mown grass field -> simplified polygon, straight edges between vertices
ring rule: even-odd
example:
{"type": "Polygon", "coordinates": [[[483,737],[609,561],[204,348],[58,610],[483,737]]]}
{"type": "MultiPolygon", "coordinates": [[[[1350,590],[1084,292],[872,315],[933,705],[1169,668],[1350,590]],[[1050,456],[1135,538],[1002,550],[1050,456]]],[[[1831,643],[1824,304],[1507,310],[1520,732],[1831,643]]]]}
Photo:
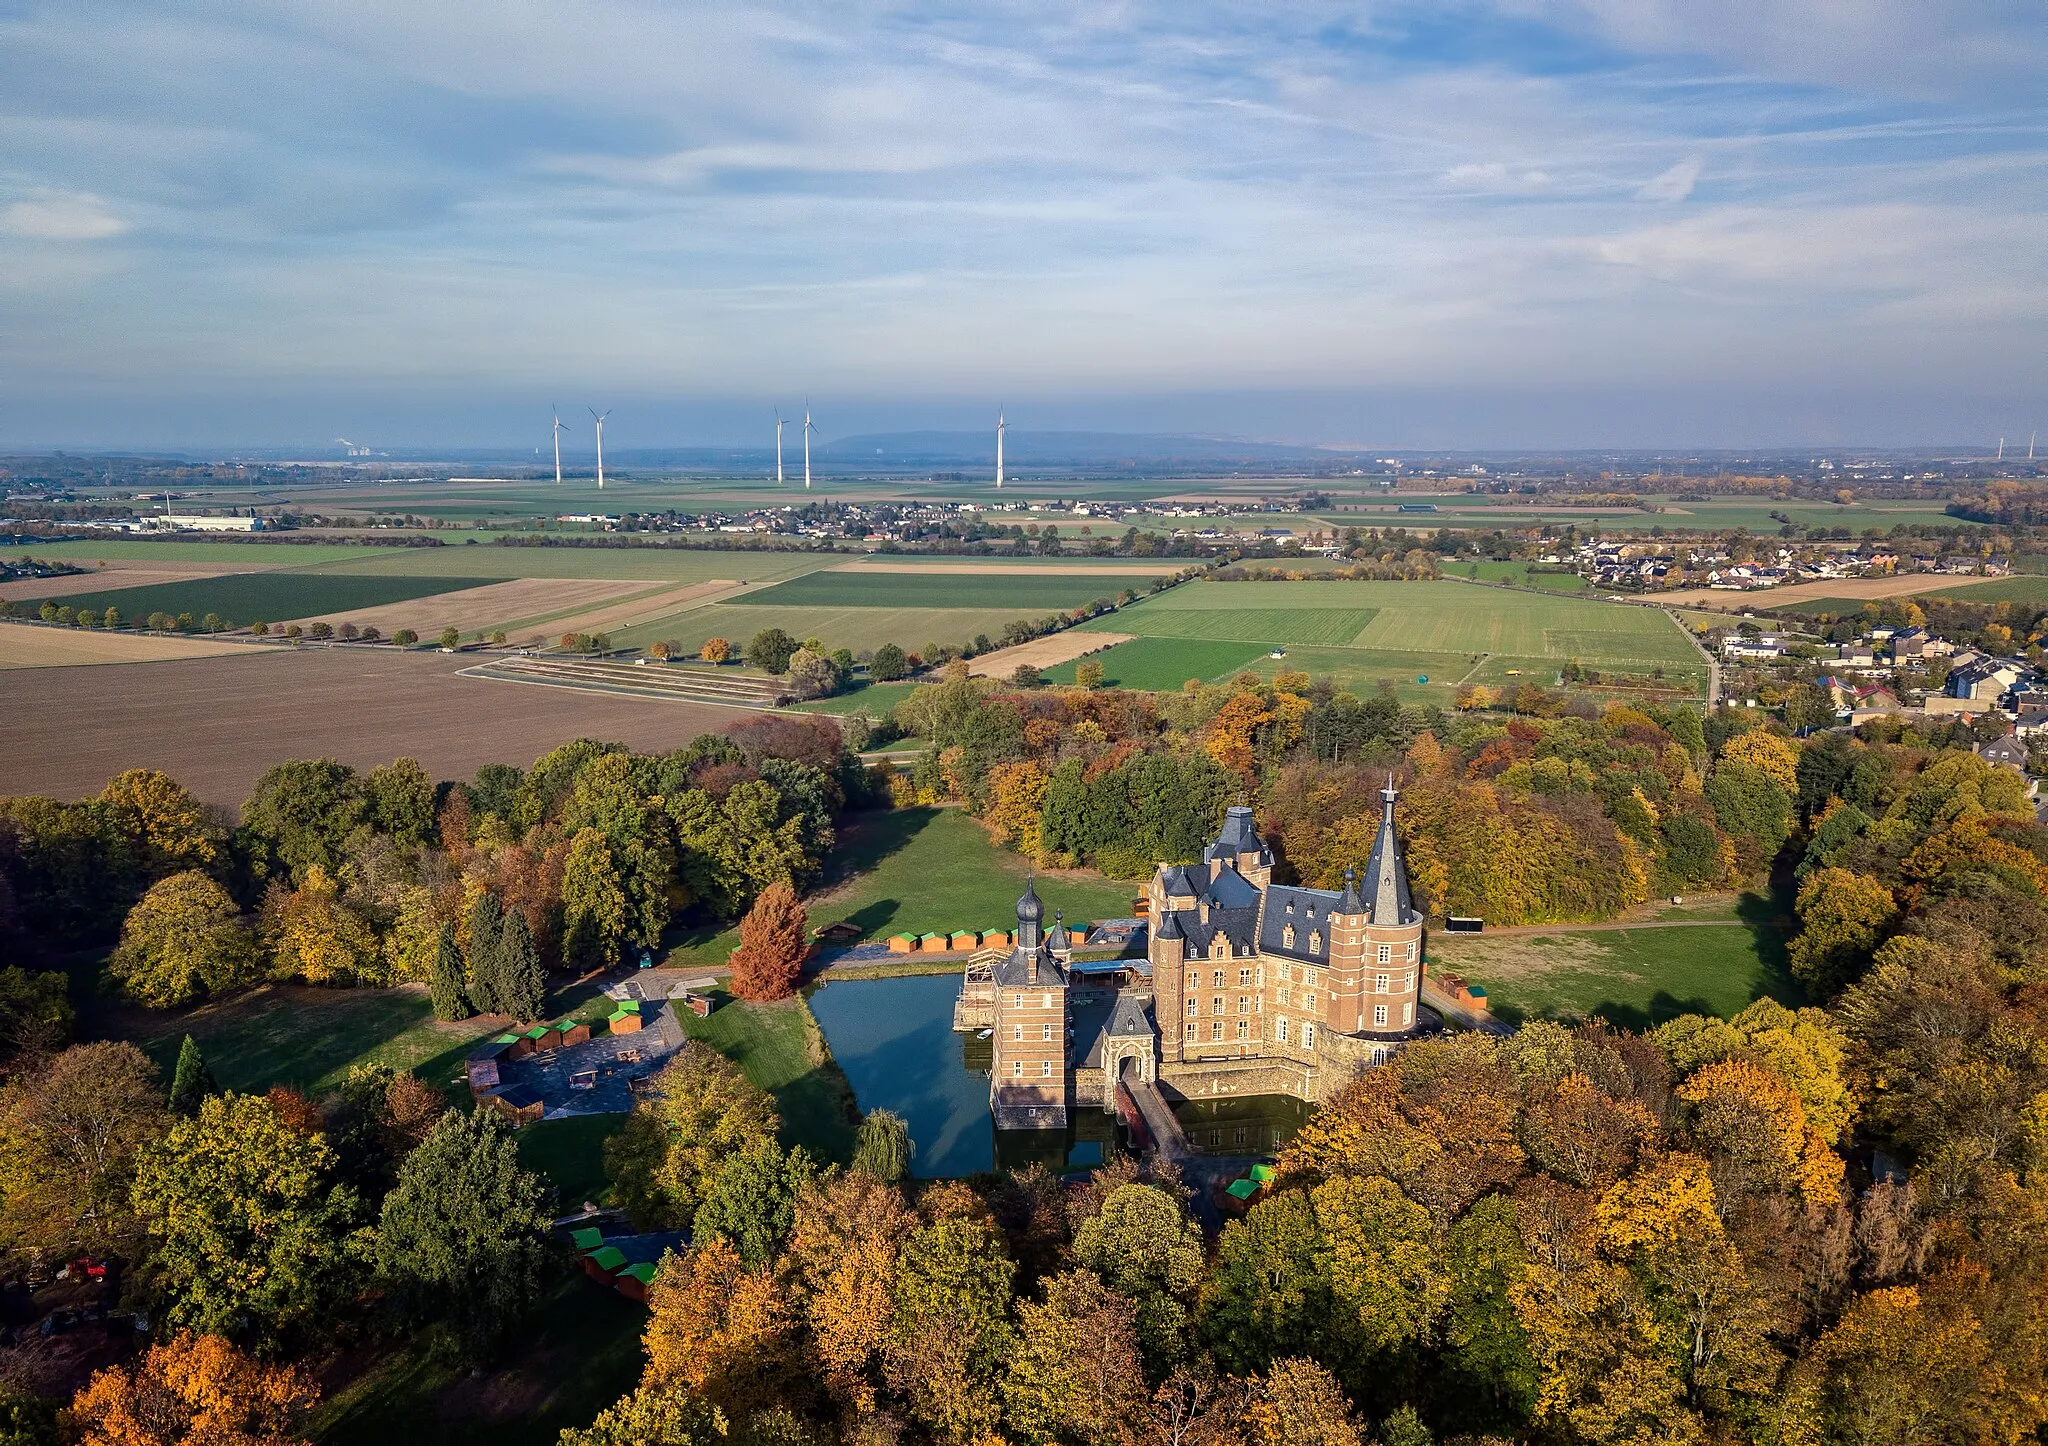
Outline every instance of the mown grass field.
{"type": "Polygon", "coordinates": [[[1099,575],[988,573],[911,574],[842,570],[814,572],[753,594],[748,601],[755,606],[838,608],[1005,609],[1013,616],[1041,615],[1046,612],[1079,607],[1101,598],[1113,598],[1125,588],[1142,592],[1153,581],[1150,577],[1114,574],[1099,575]]]}
{"type": "Polygon", "coordinates": [[[189,562],[236,566],[297,567],[383,555],[391,549],[332,543],[207,542],[164,540],[133,540],[108,538],[41,544],[17,550],[37,557],[85,565],[96,561],[163,562],[189,562]]]}
{"type": "Polygon", "coordinates": [[[1942,589],[1927,595],[1951,600],[1982,603],[2010,602],[2048,603],[2048,576],[2028,575],[1959,583],[1954,587],[1942,589]]]}
{"type": "Polygon", "coordinates": [[[1588,586],[1586,579],[1572,573],[1548,572],[1525,562],[1499,561],[1454,562],[1446,567],[1447,575],[1479,581],[1497,582],[1507,580],[1518,586],[1563,593],[1583,592],[1588,586]]]}
{"type": "MultiPolygon", "coordinates": [[[[1090,660],[1104,665],[1104,685],[1148,691],[1178,690],[1190,678],[1209,682],[1233,675],[1265,657],[1270,648],[1264,644],[1163,636],[1140,637],[1091,656],[1090,660]]],[[[1046,677],[1055,684],[1072,685],[1079,660],[1048,669],[1046,677]]]]}
{"type": "Polygon", "coordinates": [[[819,1161],[850,1162],[858,1123],[857,1106],[843,1073],[830,1061],[809,1006],[801,995],[767,1005],[736,1001],[714,991],[718,1005],[708,1017],[682,1016],[687,1033],[739,1063],[752,1083],[773,1096],[782,1121],[783,1143],[803,1147],[819,1161]]]}
{"type": "MultiPolygon", "coordinates": [[[[1192,582],[1082,626],[1155,638],[1268,644],[1268,649],[1236,663],[1218,651],[1178,664],[1156,645],[1146,662],[1152,677],[1217,677],[1242,665],[1269,677],[1282,670],[1304,670],[1357,691],[1388,681],[1408,702],[1442,701],[1462,683],[1555,685],[1557,668],[1573,657],[1587,667],[1648,678],[1659,668],[1676,686],[1699,688],[1705,665],[1676,627],[1658,611],[1560,595],[1548,596],[1466,582],[1192,582]],[[1285,648],[1281,659],[1266,656],[1273,645],[1285,648]],[[1213,661],[1213,671],[1198,671],[1199,664],[1213,661]]],[[[1108,669],[1121,649],[1100,655],[1108,669]]]]}
{"type": "Polygon", "coordinates": [[[271,571],[237,574],[67,596],[57,600],[68,607],[101,610],[112,604],[131,622],[158,611],[176,615],[189,613],[196,619],[213,612],[234,626],[377,606],[458,591],[475,585],[475,578],[426,575],[382,577],[298,571],[271,571]]]}
{"type": "Polygon", "coordinates": [[[1765,919],[1723,923],[1488,936],[1431,935],[1429,950],[1432,970],[1454,972],[1487,989],[1494,1013],[1510,1023],[1529,1018],[1604,1018],[1618,1026],[1643,1030],[1686,1012],[1730,1016],[1765,995],[1793,1004],[1801,998],[1786,968],[1782,931],[1765,919]]]}
{"type": "Polygon", "coordinates": [[[909,682],[863,683],[844,693],[798,705],[801,711],[845,715],[863,712],[876,719],[884,717],[899,703],[910,696],[919,684],[909,682]]]}

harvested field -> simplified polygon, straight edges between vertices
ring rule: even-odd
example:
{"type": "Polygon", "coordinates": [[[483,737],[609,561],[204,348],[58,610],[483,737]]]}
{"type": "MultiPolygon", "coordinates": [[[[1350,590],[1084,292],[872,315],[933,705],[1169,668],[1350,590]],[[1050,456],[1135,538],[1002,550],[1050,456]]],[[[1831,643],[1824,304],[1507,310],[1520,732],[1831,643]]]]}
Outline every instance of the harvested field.
{"type": "Polygon", "coordinates": [[[1134,635],[1105,632],[1069,630],[982,655],[970,662],[969,675],[1008,678],[1018,666],[1029,665],[1043,670],[1052,668],[1131,640],[1134,635]]]}
{"type": "Polygon", "coordinates": [[[1116,558],[1094,566],[1073,562],[986,561],[980,562],[957,560],[922,562],[894,559],[884,561],[864,560],[837,571],[854,571],[860,573],[892,573],[996,575],[1171,575],[1195,563],[1189,558],[1158,560],[1116,558]]]}
{"type": "MultiPolygon", "coordinates": [[[[540,687],[502,688],[456,675],[475,658],[379,648],[272,649],[222,643],[234,655],[117,668],[39,668],[10,676],[7,709],[0,716],[0,794],[39,793],[74,799],[97,791],[113,776],[133,766],[163,768],[208,802],[238,805],[267,766],[290,758],[331,757],[363,768],[411,755],[436,779],[468,778],[484,762],[526,765],[553,746],[581,737],[612,739],[647,752],[678,748],[699,733],[724,729],[739,715],[729,708],[666,704],[540,687]]],[[[56,631],[12,625],[0,633],[56,631]]]]}
{"type": "MultiPolygon", "coordinates": [[[[624,595],[645,592],[644,584],[619,580],[517,579],[350,610],[326,612],[288,620],[304,624],[316,621],[374,626],[387,635],[407,626],[427,638],[452,625],[465,633],[561,616],[614,601],[624,595]]],[[[578,621],[578,630],[590,631],[578,621]]]]}
{"type": "Polygon", "coordinates": [[[16,601],[69,597],[79,594],[187,581],[243,573],[271,570],[280,564],[213,564],[162,562],[130,565],[117,563],[101,570],[51,578],[26,578],[0,584],[0,599],[16,601]]]}
{"type": "MultiPolygon", "coordinates": [[[[200,658],[245,650],[240,644],[195,638],[141,636],[64,627],[9,623],[0,625],[0,669],[64,668],[82,665],[149,662],[200,658]]],[[[25,688],[11,681],[9,693],[18,701],[25,688]]]]}
{"type": "Polygon", "coordinates": [[[1973,579],[1951,575],[1917,573],[1891,577],[1828,579],[1745,592],[1697,588],[1662,594],[1646,594],[1644,599],[1660,606],[1710,608],[1716,611],[1767,610],[1823,599],[1865,601],[1961,589],[1964,598],[1973,582],[1989,585],[2005,579],[1973,579]]]}
{"type": "Polygon", "coordinates": [[[748,604],[759,607],[989,609],[1013,610],[1013,615],[1034,615],[1081,606],[1130,588],[1143,593],[1151,578],[1112,573],[991,575],[977,569],[974,575],[925,574],[924,568],[888,573],[848,568],[812,573],[748,595],[748,604]]]}
{"type": "Polygon", "coordinates": [[[212,612],[232,627],[292,617],[319,617],[466,589],[474,585],[473,579],[424,576],[355,576],[316,570],[279,570],[233,573],[210,577],[182,578],[174,582],[73,595],[68,601],[73,606],[100,609],[113,604],[130,620],[158,610],[175,615],[188,613],[197,619],[212,612]]]}
{"type": "Polygon", "coordinates": [[[787,695],[787,686],[778,679],[705,665],[636,664],[553,657],[497,657],[465,670],[462,676],[543,685],[667,701],[755,709],[770,708],[787,695]]]}
{"type": "Polygon", "coordinates": [[[675,588],[638,592],[606,607],[560,618],[562,632],[572,627],[575,631],[590,633],[615,631],[649,622],[717,601],[741,589],[742,584],[732,580],[713,580],[675,588]]]}

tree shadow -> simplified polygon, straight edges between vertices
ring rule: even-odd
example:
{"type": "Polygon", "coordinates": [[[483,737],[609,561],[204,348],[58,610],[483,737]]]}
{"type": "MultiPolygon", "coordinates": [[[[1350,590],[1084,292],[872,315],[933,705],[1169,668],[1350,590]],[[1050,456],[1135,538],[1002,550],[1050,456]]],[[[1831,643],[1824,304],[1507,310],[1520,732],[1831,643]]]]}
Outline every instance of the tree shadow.
{"type": "Polygon", "coordinates": [[[925,807],[865,811],[842,829],[817,887],[820,892],[835,888],[879,866],[881,862],[908,844],[939,815],[940,809],[925,807]]]}
{"type": "Polygon", "coordinates": [[[1716,1017],[1718,1012],[1711,1003],[1701,998],[1679,999],[1668,991],[1659,990],[1645,1005],[1605,1000],[1593,1006],[1587,1016],[1601,1018],[1614,1027],[1636,1033],[1643,1033],[1678,1017],[1689,1014],[1716,1017]]]}
{"type": "Polygon", "coordinates": [[[845,917],[847,921],[857,926],[862,932],[863,937],[872,937],[881,932],[900,911],[900,900],[882,898],[845,917]]]}

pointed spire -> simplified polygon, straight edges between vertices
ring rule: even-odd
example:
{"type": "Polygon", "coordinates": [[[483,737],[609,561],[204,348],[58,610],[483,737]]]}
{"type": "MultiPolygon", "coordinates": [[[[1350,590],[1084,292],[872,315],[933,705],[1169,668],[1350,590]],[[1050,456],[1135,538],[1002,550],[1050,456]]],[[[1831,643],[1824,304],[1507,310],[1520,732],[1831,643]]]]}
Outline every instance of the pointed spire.
{"type": "Polygon", "coordinates": [[[1391,771],[1381,795],[1383,806],[1381,825],[1366,869],[1364,901],[1369,902],[1371,922],[1377,925],[1396,925],[1406,923],[1411,907],[1409,886],[1395,831],[1395,808],[1398,795],[1391,771]]]}
{"type": "Polygon", "coordinates": [[[1343,915],[1352,916],[1366,913],[1366,907],[1358,892],[1356,871],[1348,866],[1343,872],[1345,887],[1336,912],[1343,915]]]}

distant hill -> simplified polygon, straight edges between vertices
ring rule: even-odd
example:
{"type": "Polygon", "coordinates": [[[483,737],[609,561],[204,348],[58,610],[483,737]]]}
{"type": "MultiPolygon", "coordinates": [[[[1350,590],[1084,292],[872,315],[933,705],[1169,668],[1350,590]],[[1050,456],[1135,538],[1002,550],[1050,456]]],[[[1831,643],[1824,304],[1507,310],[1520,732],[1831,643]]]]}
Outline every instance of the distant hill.
{"type": "MultiPolygon", "coordinates": [[[[1315,448],[1197,436],[1068,431],[1029,431],[1013,428],[1005,435],[1005,463],[1022,466],[1142,464],[1183,462],[1264,462],[1331,458],[1332,454],[1315,448]]],[[[836,438],[822,447],[822,455],[838,463],[901,466],[994,465],[995,439],[992,429],[983,432],[927,431],[869,434],[836,438]]]]}

